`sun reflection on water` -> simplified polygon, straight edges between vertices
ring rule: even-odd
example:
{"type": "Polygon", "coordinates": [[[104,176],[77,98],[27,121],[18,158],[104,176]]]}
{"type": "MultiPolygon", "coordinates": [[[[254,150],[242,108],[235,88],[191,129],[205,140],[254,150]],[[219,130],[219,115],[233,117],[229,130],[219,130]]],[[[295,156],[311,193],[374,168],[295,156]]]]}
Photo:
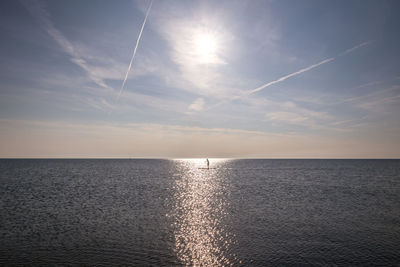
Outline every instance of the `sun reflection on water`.
{"type": "Polygon", "coordinates": [[[231,246],[235,243],[234,237],[228,230],[224,221],[227,217],[226,208],[228,204],[225,198],[224,185],[218,173],[220,170],[218,168],[224,160],[210,160],[212,166],[217,168],[207,170],[198,168],[204,168],[205,160],[191,159],[177,160],[180,175],[175,184],[175,196],[174,225],[175,247],[178,257],[183,264],[193,266],[228,266],[233,265],[237,258],[230,251],[231,246]]]}

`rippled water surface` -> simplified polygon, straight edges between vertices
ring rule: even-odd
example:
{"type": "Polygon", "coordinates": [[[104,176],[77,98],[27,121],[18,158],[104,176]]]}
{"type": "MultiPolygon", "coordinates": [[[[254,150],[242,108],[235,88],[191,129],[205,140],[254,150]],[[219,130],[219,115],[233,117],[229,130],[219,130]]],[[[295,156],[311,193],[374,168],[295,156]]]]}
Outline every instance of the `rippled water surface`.
{"type": "Polygon", "coordinates": [[[205,164],[204,160],[187,160],[0,160],[0,265],[143,265],[166,266],[177,265],[214,266],[290,266],[313,265],[362,266],[371,265],[400,266],[400,160],[211,160],[211,170],[201,169],[205,164]]]}

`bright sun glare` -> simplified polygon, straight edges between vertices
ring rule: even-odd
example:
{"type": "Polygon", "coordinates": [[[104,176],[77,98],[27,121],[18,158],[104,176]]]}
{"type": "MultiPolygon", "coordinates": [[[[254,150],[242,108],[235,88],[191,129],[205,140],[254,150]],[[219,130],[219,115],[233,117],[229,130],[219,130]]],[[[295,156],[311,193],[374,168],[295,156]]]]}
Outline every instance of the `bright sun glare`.
{"type": "Polygon", "coordinates": [[[203,33],[196,36],[195,41],[195,51],[200,60],[204,63],[210,63],[216,58],[216,54],[218,46],[215,36],[214,36],[210,34],[203,33]]]}

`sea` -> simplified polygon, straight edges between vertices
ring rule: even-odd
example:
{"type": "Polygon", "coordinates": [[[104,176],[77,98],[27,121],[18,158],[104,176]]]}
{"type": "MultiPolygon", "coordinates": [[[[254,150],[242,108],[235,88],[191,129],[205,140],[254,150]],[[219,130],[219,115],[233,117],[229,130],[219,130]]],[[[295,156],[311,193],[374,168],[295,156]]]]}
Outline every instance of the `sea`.
{"type": "Polygon", "coordinates": [[[205,159],[1,159],[0,164],[0,266],[228,266],[400,266],[400,160],[280,159],[210,159],[210,169],[206,169],[205,159]]]}

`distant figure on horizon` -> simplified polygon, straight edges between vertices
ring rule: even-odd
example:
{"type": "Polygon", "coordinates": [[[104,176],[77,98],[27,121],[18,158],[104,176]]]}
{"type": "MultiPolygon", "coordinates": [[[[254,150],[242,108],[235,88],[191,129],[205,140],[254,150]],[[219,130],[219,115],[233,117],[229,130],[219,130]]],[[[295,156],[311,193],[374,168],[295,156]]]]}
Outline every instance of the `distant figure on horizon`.
{"type": "Polygon", "coordinates": [[[206,160],[207,165],[207,169],[209,169],[209,163],[210,165],[208,158],[206,160]]]}

